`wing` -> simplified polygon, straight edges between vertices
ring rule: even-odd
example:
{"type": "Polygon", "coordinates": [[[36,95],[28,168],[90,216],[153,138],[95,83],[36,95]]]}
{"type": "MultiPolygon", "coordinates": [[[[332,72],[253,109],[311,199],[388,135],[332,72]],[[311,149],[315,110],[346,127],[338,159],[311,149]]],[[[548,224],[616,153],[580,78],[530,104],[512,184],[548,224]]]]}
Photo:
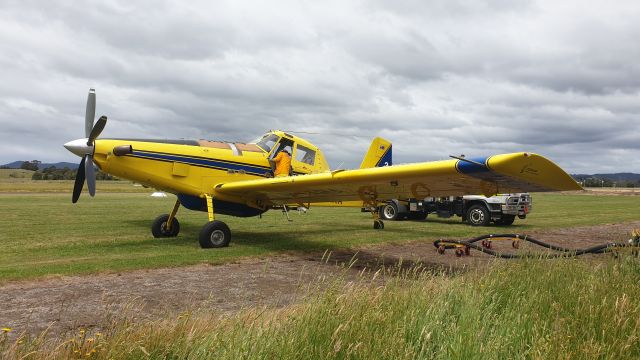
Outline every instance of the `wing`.
{"type": "Polygon", "coordinates": [[[491,196],[500,193],[557,191],[582,189],[566,172],[549,160],[537,154],[525,153],[512,153],[477,159],[466,160],[449,160],[353,170],[339,170],[328,173],[242,181],[215,185],[214,195],[263,206],[296,203],[361,200],[361,201],[376,200],[381,201],[396,198],[422,198],[432,196],[459,196],[469,194],[480,194],[491,196]]]}

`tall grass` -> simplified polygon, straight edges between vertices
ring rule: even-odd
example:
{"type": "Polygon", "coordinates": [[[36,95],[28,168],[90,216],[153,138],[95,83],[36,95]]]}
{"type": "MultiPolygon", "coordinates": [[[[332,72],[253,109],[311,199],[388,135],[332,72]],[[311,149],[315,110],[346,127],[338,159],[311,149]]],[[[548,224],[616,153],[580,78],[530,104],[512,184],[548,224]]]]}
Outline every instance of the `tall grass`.
{"type": "Polygon", "coordinates": [[[363,277],[360,281],[340,280],[313,294],[300,304],[282,310],[252,309],[227,317],[196,312],[178,317],[144,324],[120,323],[87,344],[87,334],[80,334],[68,342],[16,341],[4,343],[6,357],[19,357],[31,352],[31,358],[60,358],[79,357],[133,359],[143,358],[164,359],[416,359],[500,359],[521,358],[544,359],[631,359],[640,357],[640,264],[637,258],[630,256],[599,263],[587,260],[564,259],[509,262],[498,261],[487,269],[454,276],[411,270],[400,275],[378,274],[386,280],[363,277]]]}

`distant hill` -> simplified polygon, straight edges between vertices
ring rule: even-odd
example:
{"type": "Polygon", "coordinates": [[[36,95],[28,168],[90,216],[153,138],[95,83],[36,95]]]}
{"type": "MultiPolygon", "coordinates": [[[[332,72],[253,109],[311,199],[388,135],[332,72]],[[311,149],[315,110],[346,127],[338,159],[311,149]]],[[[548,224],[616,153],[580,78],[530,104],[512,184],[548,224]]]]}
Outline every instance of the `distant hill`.
{"type": "MultiPolygon", "coordinates": [[[[77,169],[79,165],[78,163],[63,162],[59,162],[57,163],[43,163],[39,164],[38,168],[41,169],[45,169],[52,166],[59,169],[62,169],[66,167],[70,169],[77,169]]],[[[2,167],[6,167],[14,169],[19,169],[24,161],[15,161],[10,163],[2,165],[2,167]]]]}

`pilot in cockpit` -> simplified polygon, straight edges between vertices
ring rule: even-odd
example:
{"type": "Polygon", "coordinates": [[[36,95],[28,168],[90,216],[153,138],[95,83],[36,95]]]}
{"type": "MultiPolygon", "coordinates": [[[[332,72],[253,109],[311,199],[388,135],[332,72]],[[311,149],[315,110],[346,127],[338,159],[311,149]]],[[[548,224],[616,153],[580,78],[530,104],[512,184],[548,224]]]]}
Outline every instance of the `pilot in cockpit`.
{"type": "Polygon", "coordinates": [[[288,146],[282,150],[271,160],[269,160],[275,164],[274,177],[290,176],[291,160],[290,147],[288,146]]]}

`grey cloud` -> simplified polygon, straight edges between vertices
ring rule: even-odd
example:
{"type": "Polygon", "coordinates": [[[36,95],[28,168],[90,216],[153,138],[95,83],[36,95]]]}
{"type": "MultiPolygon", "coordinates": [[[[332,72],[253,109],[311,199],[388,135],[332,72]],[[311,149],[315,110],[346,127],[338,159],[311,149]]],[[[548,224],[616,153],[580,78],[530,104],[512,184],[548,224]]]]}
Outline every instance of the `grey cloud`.
{"type": "Polygon", "coordinates": [[[49,161],[74,160],[60,145],[81,135],[87,88],[97,88],[99,113],[111,118],[103,136],[202,138],[248,140],[271,128],[320,134],[303,134],[323,149],[333,166],[357,167],[373,136],[385,136],[394,142],[396,162],[435,160],[459,153],[477,155],[524,150],[543,153],[573,172],[640,171],[637,154],[640,130],[639,67],[634,63],[640,53],[638,16],[640,6],[624,1],[614,7],[603,3],[577,4],[540,1],[444,1],[356,2],[329,1],[320,3],[292,1],[264,4],[234,2],[89,2],[81,6],[73,2],[7,1],[0,6],[0,104],[1,164],[22,157],[49,161]]]}

